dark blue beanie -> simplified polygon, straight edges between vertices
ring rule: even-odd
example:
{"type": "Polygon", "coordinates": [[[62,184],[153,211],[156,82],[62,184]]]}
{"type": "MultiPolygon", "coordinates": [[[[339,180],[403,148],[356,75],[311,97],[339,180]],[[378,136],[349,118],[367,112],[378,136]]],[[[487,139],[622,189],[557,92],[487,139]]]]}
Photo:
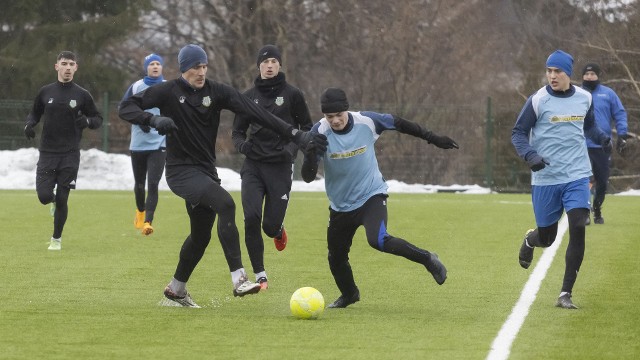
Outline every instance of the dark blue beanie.
{"type": "Polygon", "coordinates": [[[184,73],[194,66],[201,64],[207,64],[208,62],[207,54],[205,52],[200,46],[194,44],[190,44],[183,47],[180,51],[178,55],[178,60],[180,72],[184,73]]]}
{"type": "Polygon", "coordinates": [[[550,54],[546,62],[546,67],[555,67],[560,69],[565,72],[568,76],[572,76],[573,61],[573,57],[569,54],[561,50],[557,50],[550,54]]]}
{"type": "Polygon", "coordinates": [[[162,66],[164,66],[164,62],[162,57],[154,53],[150,54],[144,58],[143,66],[143,70],[146,76],[149,64],[154,61],[158,61],[162,66]]]}

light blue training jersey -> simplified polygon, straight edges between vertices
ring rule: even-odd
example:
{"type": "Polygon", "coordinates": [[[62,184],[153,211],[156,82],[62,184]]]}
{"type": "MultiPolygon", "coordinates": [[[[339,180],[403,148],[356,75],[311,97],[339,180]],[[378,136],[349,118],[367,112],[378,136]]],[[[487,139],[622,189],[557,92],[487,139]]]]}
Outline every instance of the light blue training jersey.
{"type": "Polygon", "coordinates": [[[349,122],[344,131],[337,132],[332,129],[325,117],[316,123],[312,130],[325,135],[328,140],[327,151],[322,155],[325,179],[325,189],[330,202],[330,206],[334,211],[346,212],[354,210],[360,207],[371,197],[378,194],[386,194],[388,187],[380,171],[375,153],[374,145],[381,133],[385,130],[394,130],[394,120],[391,114],[382,114],[371,112],[348,112],[349,122]]]}
{"type": "Polygon", "coordinates": [[[554,185],[566,183],[590,176],[592,172],[585,139],[585,132],[595,143],[600,143],[608,137],[595,125],[591,95],[588,91],[572,85],[570,90],[565,93],[556,93],[548,86],[541,88],[528,99],[517,120],[512,135],[512,141],[519,155],[527,161],[537,153],[549,163],[543,170],[532,172],[531,185],[554,185]]]}
{"type": "MultiPolygon", "coordinates": [[[[132,124],[131,129],[130,151],[136,151],[157,150],[162,147],[166,147],[166,137],[162,135],[158,134],[157,130],[153,128],[147,133],[142,130],[139,125],[132,124]]],[[[123,101],[132,95],[142,91],[149,87],[149,85],[145,84],[144,79],[140,79],[131,85],[131,87],[126,91],[123,101]]],[[[151,109],[145,109],[145,111],[156,115],[160,115],[160,110],[156,107],[151,109]]]]}

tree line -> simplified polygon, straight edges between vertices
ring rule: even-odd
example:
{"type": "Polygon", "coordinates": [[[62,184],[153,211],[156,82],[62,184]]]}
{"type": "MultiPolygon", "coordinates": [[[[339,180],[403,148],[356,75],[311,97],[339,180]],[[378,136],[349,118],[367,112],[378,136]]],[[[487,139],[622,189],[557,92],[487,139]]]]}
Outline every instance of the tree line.
{"type": "MultiPolygon", "coordinates": [[[[53,66],[56,54],[63,49],[76,51],[80,58],[76,81],[98,97],[105,93],[112,99],[119,99],[130,83],[141,76],[143,56],[154,51],[165,58],[165,78],[178,77],[176,56],[180,48],[189,43],[201,44],[209,53],[209,77],[242,90],[248,88],[257,74],[256,52],[264,44],[276,44],[283,51],[283,69],[289,82],[304,90],[313,118],[320,118],[319,97],[324,88],[334,85],[345,89],[352,104],[362,109],[389,112],[421,123],[437,131],[443,129],[463,146],[476,142],[486,134],[486,102],[489,97],[496,108],[493,120],[498,124],[492,145],[497,157],[508,163],[517,161],[508,139],[510,127],[527,97],[544,84],[544,65],[547,55],[559,47],[575,58],[573,81],[578,86],[581,81],[581,69],[587,62],[597,61],[603,69],[602,82],[616,90],[628,111],[630,130],[637,132],[640,107],[640,47],[640,13],[637,1],[566,0],[560,1],[495,0],[481,1],[409,0],[397,2],[385,0],[350,1],[246,0],[71,1],[28,0],[11,3],[0,15],[0,99],[32,99],[40,87],[54,80],[53,66]],[[439,106],[475,110],[437,112],[439,106]]],[[[411,140],[391,138],[380,148],[413,155],[417,160],[425,150],[411,140]]],[[[451,164],[435,155],[434,170],[445,174],[451,164]]],[[[463,152],[459,161],[472,168],[478,154],[463,152]]],[[[114,119],[111,126],[125,126],[114,119]]]]}

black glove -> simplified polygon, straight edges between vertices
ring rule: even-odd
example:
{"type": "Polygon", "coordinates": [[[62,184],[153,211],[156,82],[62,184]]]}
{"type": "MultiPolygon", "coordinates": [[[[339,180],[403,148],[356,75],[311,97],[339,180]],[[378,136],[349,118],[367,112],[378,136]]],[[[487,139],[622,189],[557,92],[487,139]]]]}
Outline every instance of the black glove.
{"type": "Polygon", "coordinates": [[[149,133],[151,129],[151,127],[147,125],[138,125],[141,130],[145,133],[149,133]]]}
{"type": "Polygon", "coordinates": [[[622,135],[617,137],[616,149],[618,153],[622,156],[624,156],[626,153],[627,141],[626,142],[627,135],[622,135]]]}
{"type": "Polygon", "coordinates": [[[159,116],[154,116],[150,118],[149,124],[157,130],[160,135],[165,135],[170,132],[178,129],[174,122],[171,118],[167,117],[159,116]]]}
{"type": "Polygon", "coordinates": [[[24,129],[24,133],[28,140],[30,140],[34,139],[36,134],[34,129],[35,123],[31,122],[27,122],[24,129]]]}
{"type": "Polygon", "coordinates": [[[611,138],[606,138],[606,139],[602,141],[601,145],[603,150],[606,154],[611,154],[613,146],[612,143],[611,138]]]}
{"type": "Polygon", "coordinates": [[[527,163],[533,172],[536,172],[545,168],[549,163],[548,161],[544,160],[541,156],[536,154],[535,156],[528,160],[527,159],[527,163]]]}
{"type": "Polygon", "coordinates": [[[240,146],[239,152],[242,154],[246,155],[251,151],[253,144],[252,142],[244,141],[240,146]]]}
{"type": "Polygon", "coordinates": [[[306,132],[295,129],[293,131],[293,141],[305,152],[306,152],[312,149],[316,152],[325,152],[327,147],[328,143],[327,139],[325,135],[313,132],[306,132]]]}
{"type": "Polygon", "coordinates": [[[458,145],[455,141],[450,138],[446,136],[440,136],[432,133],[428,139],[427,140],[429,143],[443,149],[450,149],[454,148],[459,149],[458,145]]]}
{"type": "Polygon", "coordinates": [[[89,121],[87,117],[83,115],[79,110],[76,118],[75,121],[75,126],[80,129],[84,129],[89,126],[89,121]]]}

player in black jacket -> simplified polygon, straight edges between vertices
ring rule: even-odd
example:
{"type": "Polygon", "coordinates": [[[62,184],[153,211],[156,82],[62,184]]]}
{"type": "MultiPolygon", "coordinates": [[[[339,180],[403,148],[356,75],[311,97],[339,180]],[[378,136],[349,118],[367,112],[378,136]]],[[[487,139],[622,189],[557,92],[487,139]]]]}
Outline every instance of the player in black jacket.
{"type": "MultiPolygon", "coordinates": [[[[267,276],[264,265],[264,245],[261,226],[267,236],[272,237],[278,251],[284,250],[288,239],[283,223],[289,200],[293,176],[293,166],[298,150],[297,145],[269,128],[252,121],[251,117],[241,114],[236,114],[232,135],[235,148],[246,157],[241,172],[241,192],[245,226],[245,241],[256,279],[263,289],[268,289],[267,276]]],[[[257,104],[300,130],[309,131],[313,125],[303,93],[297,88],[287,83],[284,72],[280,72],[282,64],[280,51],[275,45],[267,45],[258,50],[257,65],[260,72],[254,82],[254,87],[243,93],[257,104]]]]}
{"type": "Polygon", "coordinates": [[[28,139],[35,139],[35,127],[42,117],[43,123],[39,149],[39,157],[36,173],[36,189],[39,201],[44,205],[53,203],[54,228],[52,236],[48,250],[61,250],[61,237],[68,214],[67,202],[71,189],[75,189],[80,159],[79,145],[84,128],[97,129],[102,125],[102,118],[96,107],[93,99],[89,92],[72,81],[78,67],[75,54],[69,51],[63,51],[58,56],[54,67],[57,72],[57,81],[41,88],[34,101],[32,109],[27,117],[24,132],[28,139]]]}
{"type": "Polygon", "coordinates": [[[261,286],[248,280],[242,264],[238,230],[235,221],[235,204],[230,194],[220,186],[220,180],[217,174],[215,148],[221,110],[226,109],[236,113],[243,113],[303,147],[313,142],[313,146],[326,147],[326,137],[301,131],[268,112],[230,86],[206,79],[208,57],[201,47],[192,44],[181,48],[178,57],[179,66],[182,74],[180,78],[155,85],[130,97],[121,103],[119,114],[121,118],[134,124],[147,125],[157,129],[159,133],[167,135],[166,180],[171,190],[184,199],[191,224],[190,233],[181,248],[179,261],[173,278],[164,291],[165,297],[180,306],[199,307],[191,298],[186,288],[186,284],[208,245],[211,238],[211,232],[216,215],[218,216],[218,235],[231,273],[234,297],[257,293],[261,286]],[[158,107],[162,116],[155,116],[142,109],[158,107]]]}

